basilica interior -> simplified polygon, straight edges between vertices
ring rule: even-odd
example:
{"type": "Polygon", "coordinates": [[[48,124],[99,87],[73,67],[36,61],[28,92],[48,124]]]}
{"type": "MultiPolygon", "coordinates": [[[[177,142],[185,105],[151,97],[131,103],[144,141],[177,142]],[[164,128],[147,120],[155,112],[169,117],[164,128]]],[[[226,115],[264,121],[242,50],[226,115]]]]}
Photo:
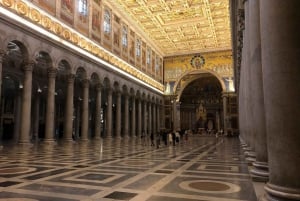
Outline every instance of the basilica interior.
{"type": "Polygon", "coordinates": [[[300,200],[300,175],[297,170],[300,165],[300,127],[297,121],[300,116],[300,76],[298,56],[300,43],[298,35],[300,31],[299,1],[261,0],[52,0],[0,0],[0,201],[115,201],[289,201],[300,200]]]}

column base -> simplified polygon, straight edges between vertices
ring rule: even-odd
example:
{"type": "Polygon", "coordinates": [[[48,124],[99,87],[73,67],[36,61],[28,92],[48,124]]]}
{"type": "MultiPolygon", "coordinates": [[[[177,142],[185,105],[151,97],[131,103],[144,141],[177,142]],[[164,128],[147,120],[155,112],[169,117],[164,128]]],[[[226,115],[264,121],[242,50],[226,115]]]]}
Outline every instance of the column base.
{"type": "Polygon", "coordinates": [[[93,139],[96,141],[101,141],[103,139],[99,136],[98,136],[93,139]]]}
{"type": "Polygon", "coordinates": [[[54,144],[57,144],[57,142],[53,139],[44,139],[43,142],[45,144],[52,144],[50,145],[54,144]]]}
{"type": "Polygon", "coordinates": [[[252,166],[253,164],[256,160],[256,158],[254,157],[246,157],[246,160],[249,166],[252,166]]]}
{"type": "Polygon", "coordinates": [[[246,157],[250,157],[255,158],[256,157],[256,153],[252,151],[245,151],[244,153],[246,157]]]}
{"type": "Polygon", "coordinates": [[[242,148],[247,147],[249,146],[244,142],[241,142],[241,145],[240,145],[242,148]]]}
{"type": "Polygon", "coordinates": [[[87,138],[83,138],[78,141],[80,142],[89,142],[89,139],[87,138]]]}
{"type": "Polygon", "coordinates": [[[73,141],[73,138],[71,137],[67,137],[63,138],[63,141],[73,141]]]}
{"type": "Polygon", "coordinates": [[[75,141],[71,138],[65,138],[61,141],[64,143],[70,144],[75,143],[77,142],[75,141]]]}
{"type": "Polygon", "coordinates": [[[103,137],[103,141],[112,141],[113,140],[112,136],[106,136],[104,139],[103,137]]]}
{"type": "Polygon", "coordinates": [[[266,162],[260,162],[256,161],[254,162],[253,163],[253,169],[250,170],[250,173],[253,181],[260,182],[267,182],[269,180],[269,176],[268,165],[266,162]]]}
{"type": "Polygon", "coordinates": [[[267,184],[265,187],[266,194],[261,198],[261,201],[293,201],[300,200],[300,189],[295,189],[278,186],[273,184],[267,183],[267,184]]]}
{"type": "Polygon", "coordinates": [[[18,144],[23,145],[28,145],[33,144],[28,140],[20,140],[19,139],[18,144]]]}
{"type": "Polygon", "coordinates": [[[247,152],[252,151],[251,147],[247,146],[244,146],[243,149],[244,152],[247,152]]]}

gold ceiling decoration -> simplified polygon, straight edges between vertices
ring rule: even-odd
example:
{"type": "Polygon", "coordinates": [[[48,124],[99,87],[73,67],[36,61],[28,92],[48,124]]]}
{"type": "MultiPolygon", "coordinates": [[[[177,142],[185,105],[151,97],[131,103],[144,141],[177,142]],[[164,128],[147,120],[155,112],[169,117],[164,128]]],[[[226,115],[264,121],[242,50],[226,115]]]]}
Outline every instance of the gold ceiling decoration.
{"type": "Polygon", "coordinates": [[[156,46],[166,56],[178,55],[205,52],[227,50],[231,49],[230,19],[229,18],[229,0],[106,0],[120,12],[129,17],[130,22],[134,22],[156,46]]]}

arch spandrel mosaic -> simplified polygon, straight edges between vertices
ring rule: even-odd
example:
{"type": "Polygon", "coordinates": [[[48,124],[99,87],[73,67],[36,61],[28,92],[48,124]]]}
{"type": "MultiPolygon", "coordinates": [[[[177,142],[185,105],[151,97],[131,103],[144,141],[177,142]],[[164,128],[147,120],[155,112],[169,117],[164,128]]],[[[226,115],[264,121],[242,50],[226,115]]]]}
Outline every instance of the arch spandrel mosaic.
{"type": "MultiPolygon", "coordinates": [[[[226,91],[234,91],[233,82],[234,76],[232,60],[232,51],[223,51],[221,52],[213,52],[207,53],[195,54],[180,56],[168,57],[164,59],[164,65],[165,87],[165,91],[170,89],[169,93],[174,93],[175,91],[174,87],[182,76],[196,70],[202,70],[206,72],[210,72],[214,74],[220,78],[226,87],[226,91]]],[[[184,84],[188,80],[180,80],[178,87],[184,84]]],[[[189,76],[191,79],[193,77],[189,76]]]]}

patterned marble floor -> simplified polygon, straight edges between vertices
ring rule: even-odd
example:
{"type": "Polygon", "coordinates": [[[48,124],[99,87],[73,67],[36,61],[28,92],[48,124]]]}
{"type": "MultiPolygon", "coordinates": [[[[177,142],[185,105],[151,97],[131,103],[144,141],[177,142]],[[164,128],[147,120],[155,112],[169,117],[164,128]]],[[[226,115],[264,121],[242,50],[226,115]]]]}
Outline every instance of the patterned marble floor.
{"type": "Polygon", "coordinates": [[[138,140],[122,141],[87,142],[63,144],[35,144],[31,146],[5,146],[0,152],[0,201],[73,201],[77,200],[86,201],[110,201],[114,200],[121,201],[127,200],[134,201],[257,201],[245,159],[237,138],[220,138],[197,136],[191,136],[188,141],[181,142],[175,146],[163,146],[158,149],[152,146],[142,146],[138,140]]]}

